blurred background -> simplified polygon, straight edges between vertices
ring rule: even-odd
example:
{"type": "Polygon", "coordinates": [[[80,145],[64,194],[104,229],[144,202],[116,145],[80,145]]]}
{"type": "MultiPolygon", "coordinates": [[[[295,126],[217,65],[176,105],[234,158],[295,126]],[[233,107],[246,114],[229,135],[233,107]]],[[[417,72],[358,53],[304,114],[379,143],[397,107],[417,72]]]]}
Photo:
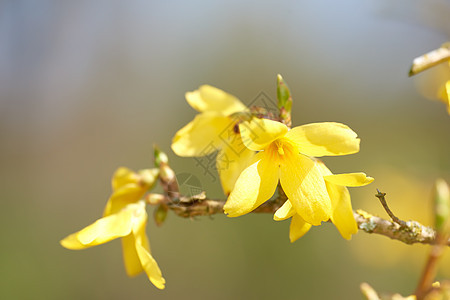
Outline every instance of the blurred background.
{"type": "MultiPolygon", "coordinates": [[[[182,219],[170,213],[164,225],[158,228],[150,218],[148,231],[153,253],[167,281],[165,291],[158,291],[144,275],[131,279],[125,275],[120,244],[116,241],[84,251],[70,251],[59,246],[59,240],[98,219],[111,192],[110,179],[116,167],[126,166],[135,170],[151,167],[153,142],[166,150],[177,173],[193,174],[211,197],[223,198],[218,179],[207,175],[195,159],[176,157],[170,149],[171,140],[176,131],[194,118],[195,112],[185,101],[184,94],[204,84],[211,84],[233,94],[249,105],[262,94],[276,101],[276,76],[279,72],[288,83],[294,98],[293,125],[325,121],[343,122],[353,128],[363,140],[359,154],[324,159],[334,173],[363,171],[377,179],[370,186],[351,189],[353,206],[387,218],[374,195],[377,187],[385,192],[392,210],[402,219],[414,219],[431,225],[430,197],[432,184],[438,176],[450,181],[450,118],[442,103],[427,100],[425,95],[434,71],[430,70],[414,78],[407,77],[412,60],[450,40],[450,2],[442,0],[418,1],[357,0],[280,1],[0,1],[0,181],[1,197],[0,299],[360,299],[359,284],[364,281],[380,291],[412,294],[430,247],[404,245],[399,242],[361,232],[348,241],[342,239],[332,224],[315,227],[303,238],[291,245],[288,236],[289,222],[274,222],[271,215],[249,215],[233,219],[218,214],[212,218],[182,219]]],[[[450,277],[450,258],[442,263],[439,278],[450,277]]]]}

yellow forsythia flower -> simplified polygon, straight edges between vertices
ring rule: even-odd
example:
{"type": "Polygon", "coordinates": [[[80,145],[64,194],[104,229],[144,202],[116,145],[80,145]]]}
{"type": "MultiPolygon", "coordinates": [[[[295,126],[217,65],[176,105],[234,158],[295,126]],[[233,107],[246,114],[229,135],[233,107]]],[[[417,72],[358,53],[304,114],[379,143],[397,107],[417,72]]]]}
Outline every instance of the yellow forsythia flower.
{"type": "MultiPolygon", "coordinates": [[[[350,173],[333,175],[329,169],[320,161],[317,161],[316,164],[324,178],[327,191],[331,201],[332,211],[330,219],[345,239],[350,239],[352,234],[356,233],[358,229],[353,213],[349,191],[346,187],[352,187],[363,186],[371,183],[374,179],[363,173],[350,173]]],[[[284,204],[275,214],[274,219],[278,221],[287,219],[292,217],[289,235],[292,243],[308,232],[312,225],[306,222],[296,211],[288,199],[284,204]]]]}
{"type": "Polygon", "coordinates": [[[250,122],[246,121],[239,125],[243,142],[251,150],[260,152],[256,154],[251,163],[240,175],[224,207],[225,213],[232,217],[243,215],[251,211],[266,201],[274,194],[279,181],[284,191],[296,212],[305,222],[314,225],[320,225],[322,221],[328,221],[332,215],[332,205],[323,176],[322,171],[310,156],[343,155],[359,152],[359,142],[356,133],[347,126],[339,123],[326,122],[322,123],[314,123],[296,127],[290,130],[284,124],[270,120],[253,118],[250,122]]]}
{"type": "MultiPolygon", "coordinates": [[[[448,114],[450,115],[450,80],[449,80],[445,83],[446,84],[442,86],[440,96],[439,94],[439,99],[446,105],[448,114]]],[[[450,67],[450,62],[449,65],[450,67]]]]}
{"type": "Polygon", "coordinates": [[[436,75],[436,80],[437,80],[439,84],[438,88],[437,97],[434,97],[445,104],[447,109],[448,114],[450,115],[450,76],[449,78],[450,70],[450,61],[446,62],[445,61],[446,68],[446,72],[437,73],[441,76],[436,75]]]}
{"type": "Polygon", "coordinates": [[[237,114],[248,111],[245,105],[240,102],[236,97],[214,87],[207,85],[203,85],[199,89],[192,92],[187,92],[185,96],[188,103],[200,113],[189,123],[177,132],[172,141],[172,149],[177,155],[185,157],[196,157],[207,156],[217,151],[216,166],[219,173],[224,193],[228,195],[231,191],[237,178],[251,157],[254,153],[246,148],[242,143],[241,137],[237,131],[237,124],[239,121],[237,114]]]}
{"type": "Polygon", "coordinates": [[[449,116],[450,114],[450,42],[442,44],[440,48],[431,51],[414,59],[409,73],[410,77],[428,69],[432,68],[431,72],[427,72],[428,79],[425,81],[429,81],[424,85],[420,83],[419,91],[426,97],[432,99],[437,99],[441,101],[446,105],[449,116]]]}
{"type": "Polygon", "coordinates": [[[159,289],[164,289],[165,281],[157,264],[150,253],[149,241],[145,233],[145,229],[147,221],[147,215],[144,201],[140,201],[126,205],[123,209],[118,212],[102,218],[81,230],[68,236],[61,241],[61,245],[68,249],[75,250],[79,250],[105,243],[117,238],[122,238],[125,264],[128,275],[133,276],[145,271],[151,282],[159,289]]]}
{"type": "Polygon", "coordinates": [[[144,195],[154,184],[158,175],[158,169],[150,169],[142,170],[137,173],[122,167],[117,170],[114,175],[112,181],[113,193],[109,199],[104,212],[104,217],[81,230],[66,237],[60,242],[63,247],[73,250],[79,250],[105,243],[117,238],[122,238],[122,245],[125,268],[129,276],[135,276],[145,271],[150,281],[159,289],[164,289],[165,281],[157,264],[150,252],[150,245],[145,230],[148,217],[145,208],[145,202],[141,200],[144,195]]]}
{"type": "Polygon", "coordinates": [[[113,192],[108,201],[105,208],[104,216],[107,216],[120,210],[128,204],[141,200],[145,193],[153,187],[159,174],[159,169],[155,168],[141,170],[136,173],[129,169],[124,167],[120,167],[115,172],[112,179],[112,186],[113,192]]]}

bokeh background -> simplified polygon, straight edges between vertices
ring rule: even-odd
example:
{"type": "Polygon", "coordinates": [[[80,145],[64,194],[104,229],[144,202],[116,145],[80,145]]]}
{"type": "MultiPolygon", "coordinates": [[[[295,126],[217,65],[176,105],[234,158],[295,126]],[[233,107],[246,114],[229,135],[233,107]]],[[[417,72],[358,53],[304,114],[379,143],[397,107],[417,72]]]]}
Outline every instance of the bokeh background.
{"type": "MultiPolygon", "coordinates": [[[[387,218],[374,196],[376,187],[388,194],[388,202],[401,219],[412,219],[431,224],[430,195],[435,177],[450,179],[450,119],[442,103],[426,100],[423,89],[432,86],[430,70],[412,79],[407,76],[413,58],[438,47],[450,38],[450,2],[442,0],[418,1],[358,0],[278,1],[11,1],[0,1],[0,188],[1,194],[0,299],[360,299],[359,284],[365,280],[380,291],[408,294],[414,292],[429,246],[408,246],[389,239],[360,232],[350,241],[343,240],[331,223],[315,228],[293,245],[288,240],[289,221],[275,223],[270,215],[249,215],[234,219],[219,215],[212,218],[182,219],[171,214],[160,229],[150,220],[148,230],[153,253],[167,281],[166,290],[159,291],[149,283],[145,274],[131,280],[124,272],[119,241],[82,251],[69,251],[58,245],[61,238],[91,223],[99,217],[111,191],[110,178],[117,166],[126,166],[135,170],[152,166],[152,143],[166,150],[176,172],[193,174],[212,197],[222,197],[218,180],[207,175],[194,159],[176,157],[170,150],[171,136],[196,115],[184,100],[184,93],[208,83],[235,95],[248,105],[263,93],[274,100],[276,95],[276,76],[279,72],[289,84],[294,98],[293,125],[322,121],[335,121],[349,124],[362,138],[361,152],[351,156],[327,158],[326,163],[335,173],[363,171],[377,179],[370,186],[351,190],[354,206],[387,218]]],[[[450,277],[450,262],[443,261],[439,277],[450,277]]]]}

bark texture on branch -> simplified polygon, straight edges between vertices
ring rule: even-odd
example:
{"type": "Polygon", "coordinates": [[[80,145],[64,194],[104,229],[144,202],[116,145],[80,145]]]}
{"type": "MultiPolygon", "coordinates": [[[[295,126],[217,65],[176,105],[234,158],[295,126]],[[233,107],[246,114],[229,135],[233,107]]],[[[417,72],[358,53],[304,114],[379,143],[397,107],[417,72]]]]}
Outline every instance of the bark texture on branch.
{"type": "MultiPolygon", "coordinates": [[[[354,216],[359,229],[367,233],[379,234],[404,243],[409,244],[419,243],[424,244],[436,244],[436,232],[431,228],[423,225],[415,221],[406,221],[403,227],[397,223],[375,216],[361,210],[354,211],[354,216]]],[[[180,217],[189,218],[200,216],[210,216],[216,214],[224,214],[223,207],[226,201],[220,200],[208,199],[204,193],[190,197],[182,196],[176,201],[172,201],[168,198],[167,207],[180,217]]],[[[273,213],[285,202],[284,196],[273,200],[268,201],[254,210],[253,213],[273,213]]],[[[448,240],[446,245],[450,245],[448,240]]]]}

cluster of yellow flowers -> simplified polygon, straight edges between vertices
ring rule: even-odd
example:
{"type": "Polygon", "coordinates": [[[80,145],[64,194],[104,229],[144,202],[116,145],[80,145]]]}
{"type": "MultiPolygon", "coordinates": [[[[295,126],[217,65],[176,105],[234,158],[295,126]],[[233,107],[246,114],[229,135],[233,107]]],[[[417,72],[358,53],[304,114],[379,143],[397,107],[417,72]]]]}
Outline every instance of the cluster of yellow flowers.
{"type": "Polygon", "coordinates": [[[357,225],[354,218],[349,193],[347,187],[368,185],[374,179],[362,173],[354,173],[333,175],[329,169],[315,157],[352,154],[358,152],[360,141],[354,131],[344,124],[329,122],[307,124],[290,129],[283,123],[273,120],[248,116],[249,111],[236,97],[209,85],[203,85],[198,90],[185,94],[189,104],[200,113],[194,120],[178,131],[173,140],[172,149],[178,156],[196,156],[205,155],[205,149],[218,150],[217,165],[224,192],[229,196],[223,210],[230,217],[236,217],[249,213],[273,196],[278,186],[282,188],[288,199],[281,208],[277,210],[274,216],[274,220],[284,220],[292,217],[290,228],[290,238],[292,242],[304,235],[313,225],[319,225],[324,221],[331,220],[344,238],[350,239],[352,234],[357,233],[357,225]],[[228,155],[227,166],[222,165],[222,155],[228,155]],[[232,132],[224,135],[224,131],[232,132]],[[210,147],[211,142],[215,147],[210,147]]]}
{"type": "MultiPolygon", "coordinates": [[[[359,151],[360,140],[355,132],[346,125],[332,122],[314,123],[291,128],[279,121],[255,115],[237,98],[217,88],[204,84],[197,90],[185,94],[189,104],[200,113],[188,124],[176,133],[171,147],[177,155],[191,157],[209,155],[218,151],[216,164],[224,192],[228,197],[223,211],[230,217],[236,217],[249,213],[271,198],[278,189],[286,195],[287,200],[275,213],[273,218],[278,221],[292,218],[289,235],[292,243],[303,235],[314,225],[316,226],[331,220],[345,239],[350,239],[358,230],[353,214],[348,187],[364,186],[374,180],[363,173],[333,174],[317,157],[353,154],[359,151]]],[[[76,250],[83,249],[102,244],[121,237],[125,267],[128,275],[133,276],[145,271],[150,281],[159,289],[164,289],[165,281],[157,264],[150,252],[149,242],[145,232],[147,220],[145,194],[152,189],[160,173],[158,168],[142,170],[136,173],[126,168],[119,168],[113,176],[112,185],[113,192],[107,203],[103,217],[85,228],[64,238],[60,243],[66,248],[76,250]]]]}

